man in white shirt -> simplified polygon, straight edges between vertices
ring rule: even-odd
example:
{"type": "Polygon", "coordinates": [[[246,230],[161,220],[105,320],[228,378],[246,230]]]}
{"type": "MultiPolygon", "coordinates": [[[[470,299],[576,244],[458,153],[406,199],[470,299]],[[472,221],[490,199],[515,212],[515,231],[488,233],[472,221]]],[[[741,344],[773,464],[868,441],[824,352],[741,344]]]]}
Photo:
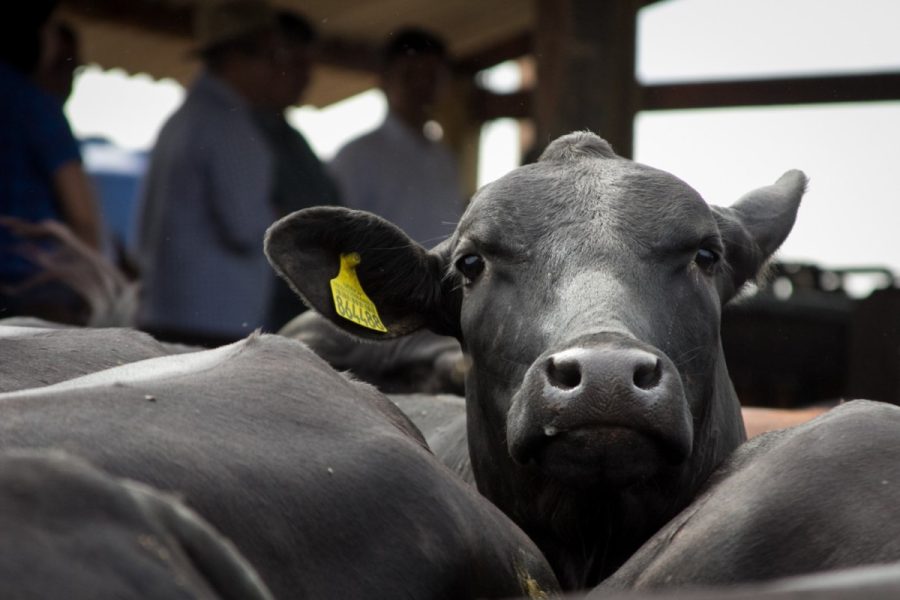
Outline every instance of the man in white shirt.
{"type": "Polygon", "coordinates": [[[438,37],[421,29],[409,28],[392,34],[385,45],[381,83],[389,108],[386,118],[378,128],[350,142],[341,149],[329,165],[341,191],[343,203],[348,207],[373,212],[398,225],[415,240],[427,247],[434,246],[452,233],[463,209],[464,203],[456,162],[450,151],[432,133],[440,128],[429,125],[441,87],[449,75],[446,47],[438,37]]]}

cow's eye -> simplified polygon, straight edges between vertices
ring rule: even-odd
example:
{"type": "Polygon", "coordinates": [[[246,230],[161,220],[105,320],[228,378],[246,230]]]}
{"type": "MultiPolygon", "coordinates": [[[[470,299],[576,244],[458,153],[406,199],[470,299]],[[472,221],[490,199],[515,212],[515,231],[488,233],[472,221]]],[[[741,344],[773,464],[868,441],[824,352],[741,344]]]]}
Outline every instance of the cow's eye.
{"type": "Polygon", "coordinates": [[[482,257],[475,254],[467,254],[458,259],[455,264],[456,268],[463,276],[466,280],[466,283],[470,283],[476,279],[483,270],[485,265],[482,257]]]}
{"type": "Polygon", "coordinates": [[[716,251],[706,248],[700,248],[695,255],[694,262],[703,270],[708,273],[711,272],[720,259],[720,255],[716,251]]]}

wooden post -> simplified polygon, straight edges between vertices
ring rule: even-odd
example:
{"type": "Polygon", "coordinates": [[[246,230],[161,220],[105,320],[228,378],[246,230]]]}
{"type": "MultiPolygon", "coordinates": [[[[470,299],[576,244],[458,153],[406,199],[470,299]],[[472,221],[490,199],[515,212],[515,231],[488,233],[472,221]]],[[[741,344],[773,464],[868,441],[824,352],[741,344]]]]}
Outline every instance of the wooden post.
{"type": "Polygon", "coordinates": [[[535,90],[535,117],[538,144],[545,145],[560,135],[576,130],[591,130],[606,139],[621,156],[631,157],[633,146],[633,121],[638,109],[639,91],[635,76],[636,19],[638,10],[645,3],[639,0],[537,0],[537,24],[535,39],[538,84],[535,90]]]}
{"type": "Polygon", "coordinates": [[[473,114],[473,100],[476,84],[471,76],[455,75],[445,92],[437,112],[436,120],[443,128],[444,142],[450,147],[457,159],[463,192],[467,201],[476,190],[481,123],[473,114]]]}

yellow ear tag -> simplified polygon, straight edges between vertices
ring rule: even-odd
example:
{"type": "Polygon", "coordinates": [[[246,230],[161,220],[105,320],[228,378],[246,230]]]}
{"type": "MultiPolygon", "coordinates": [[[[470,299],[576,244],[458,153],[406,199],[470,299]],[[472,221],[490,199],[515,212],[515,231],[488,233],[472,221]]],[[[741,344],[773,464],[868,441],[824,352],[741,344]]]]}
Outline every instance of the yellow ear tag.
{"type": "Polygon", "coordinates": [[[340,254],[340,269],[336,278],[330,280],[331,289],[337,314],[346,319],[363,327],[377,331],[384,332],[388,331],[381,320],[375,305],[362,288],[356,273],[356,267],[361,261],[360,254],[353,253],[340,254]]]}

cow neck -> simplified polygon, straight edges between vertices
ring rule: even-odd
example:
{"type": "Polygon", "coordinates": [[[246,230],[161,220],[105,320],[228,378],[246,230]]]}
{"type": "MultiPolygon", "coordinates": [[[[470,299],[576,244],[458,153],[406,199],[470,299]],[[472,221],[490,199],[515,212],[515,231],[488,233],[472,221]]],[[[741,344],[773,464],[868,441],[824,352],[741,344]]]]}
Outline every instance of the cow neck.
{"type": "Polygon", "coordinates": [[[491,391],[478,384],[474,376],[467,383],[467,422],[469,449],[474,477],[479,491],[520,526],[542,551],[565,589],[579,589],[596,584],[615,570],[651,535],[668,520],[649,520],[644,516],[666,508],[640,506],[643,494],[637,489],[628,494],[613,494],[567,487],[543,475],[536,468],[519,466],[509,455],[505,440],[505,420],[496,415],[491,416],[489,407],[496,406],[490,399],[491,391]]]}
{"type": "Polygon", "coordinates": [[[512,396],[511,391],[493,389],[479,381],[476,372],[471,372],[466,388],[468,442],[473,472],[479,491],[518,524],[541,549],[565,589],[581,589],[599,584],[625,562],[638,548],[691,502],[712,472],[745,438],[739,404],[720,349],[713,373],[713,382],[702,403],[706,410],[694,421],[697,426],[690,468],[683,470],[674,469],[647,483],[654,493],[639,484],[620,492],[581,490],[563,486],[531,467],[520,466],[510,458],[505,439],[505,415],[492,412],[490,407],[508,405],[508,401],[495,402],[494,395],[512,396]],[[659,486],[666,487],[670,493],[658,494],[659,486]]]}
{"type": "Polygon", "coordinates": [[[710,399],[705,404],[707,411],[702,419],[703,427],[695,434],[694,453],[702,463],[696,471],[698,478],[697,485],[701,485],[724,460],[741,444],[746,440],[746,436],[740,403],[727,369],[720,342],[714,377],[714,383],[710,399]]]}

